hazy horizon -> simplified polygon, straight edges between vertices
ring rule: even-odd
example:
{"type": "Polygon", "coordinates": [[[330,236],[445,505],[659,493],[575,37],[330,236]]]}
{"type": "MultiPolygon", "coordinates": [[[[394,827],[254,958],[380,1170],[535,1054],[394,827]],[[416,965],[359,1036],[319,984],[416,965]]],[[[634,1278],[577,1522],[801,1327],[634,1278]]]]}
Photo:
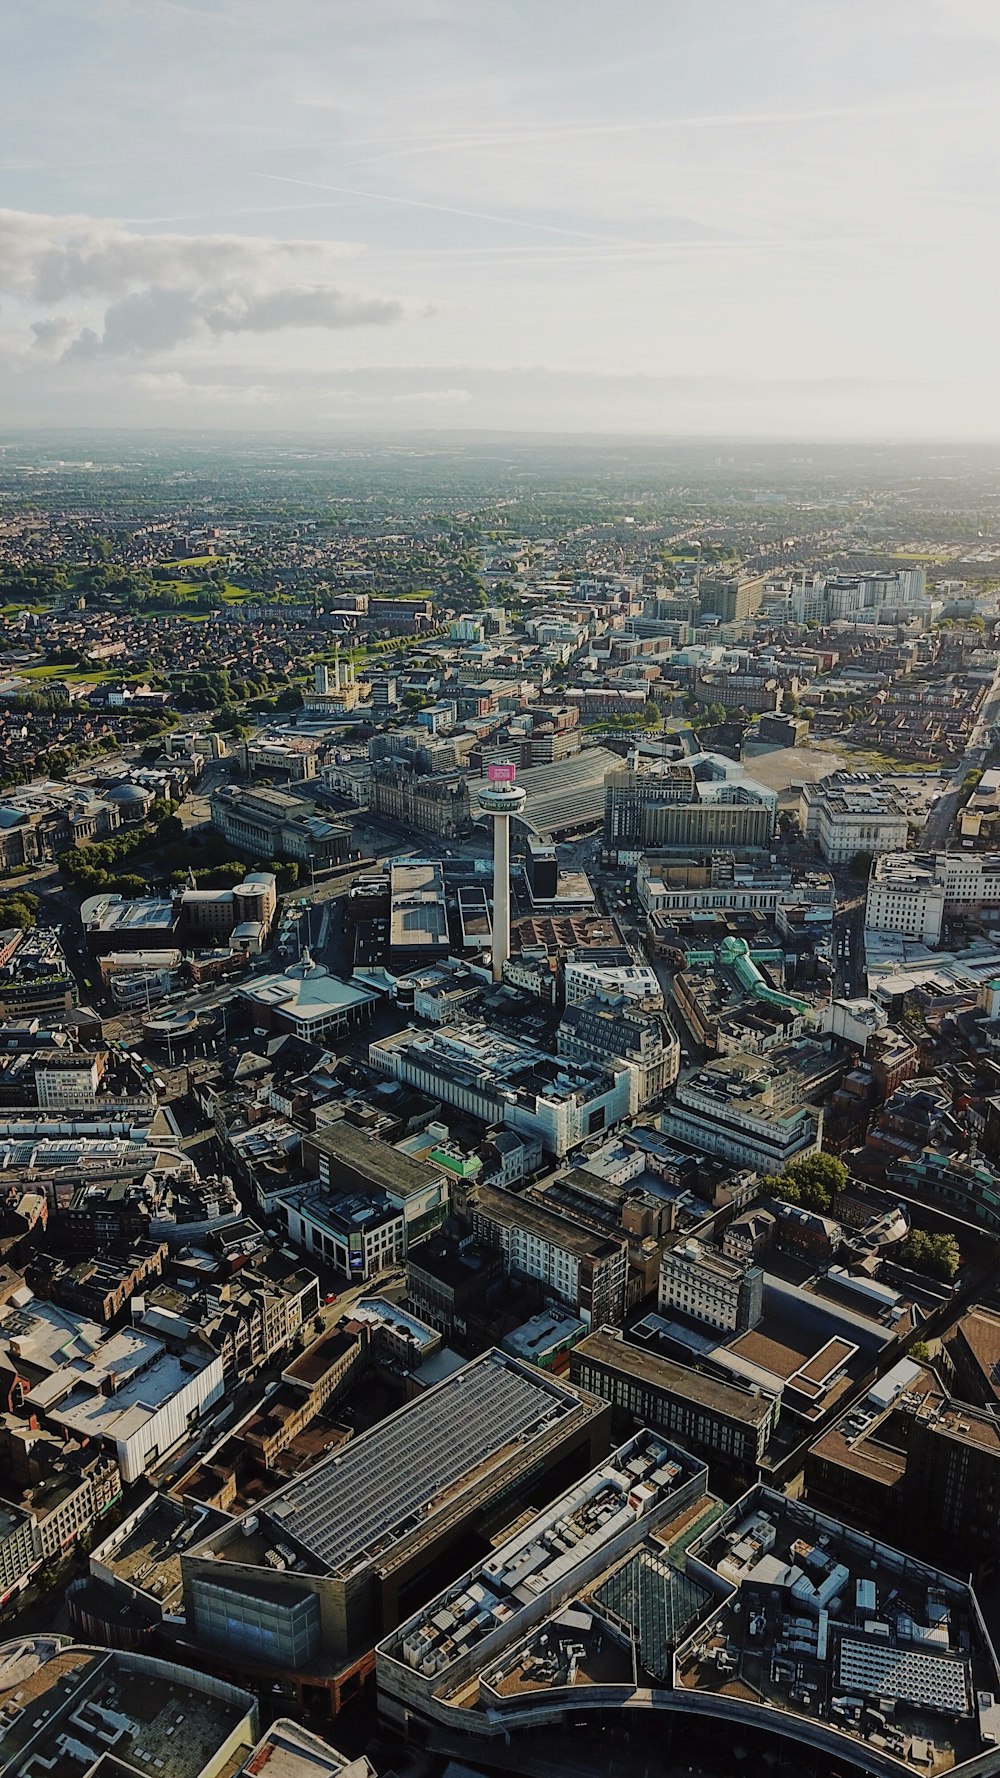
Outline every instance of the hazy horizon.
{"type": "Polygon", "coordinates": [[[40,0],[0,16],[0,427],[3,433],[68,429],[381,437],[434,434],[809,443],[992,443],[1000,438],[1000,359],[993,311],[1000,260],[1000,9],[990,0],[842,0],[832,9],[721,0],[709,10],[676,0],[628,0],[612,12],[595,0],[363,0],[288,0],[280,10],[257,0],[40,0]]]}

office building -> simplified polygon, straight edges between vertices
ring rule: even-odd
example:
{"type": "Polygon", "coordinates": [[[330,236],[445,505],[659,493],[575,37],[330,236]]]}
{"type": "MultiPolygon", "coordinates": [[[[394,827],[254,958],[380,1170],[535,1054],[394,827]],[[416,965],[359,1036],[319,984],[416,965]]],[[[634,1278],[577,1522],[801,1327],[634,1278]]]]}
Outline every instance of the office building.
{"type": "Polygon", "coordinates": [[[908,836],[908,808],[893,787],[872,774],[839,772],[803,788],[804,832],[817,846],[825,860],[832,865],[846,865],[858,854],[877,855],[905,850],[908,836]]]}
{"type": "Polygon", "coordinates": [[[722,1057],[700,1068],[676,1086],[674,1097],[659,1118],[663,1133],[694,1148],[766,1174],[780,1174],[794,1158],[820,1151],[823,1112],[801,1101],[786,1068],[796,1049],[790,1045],[759,1056],[735,1054],[722,1057]]]}
{"type": "Polygon", "coordinates": [[[385,1193],[374,1190],[345,1190],[322,1184],[314,1183],[280,1196],[278,1210],[284,1215],[290,1239],[309,1254],[323,1260],[340,1275],[363,1283],[385,1268],[400,1262],[406,1254],[406,1223],[403,1214],[385,1193]]]}
{"type": "Polygon", "coordinates": [[[649,1426],[697,1454],[724,1475],[753,1479],[778,1420],[779,1397],[722,1381],[642,1349],[611,1328],[599,1328],[570,1352],[570,1376],[575,1383],[612,1404],[615,1428],[649,1426]]]}
{"type": "Polygon", "coordinates": [[[990,913],[1000,909],[1000,860],[994,854],[960,852],[931,854],[889,853],[873,859],[866,900],[865,926],[868,931],[913,939],[928,945],[936,945],[941,938],[946,917],[990,913]]]}
{"type": "Polygon", "coordinates": [[[0,1595],[5,1600],[24,1587],[40,1560],[41,1552],[36,1546],[35,1529],[31,1513],[7,1500],[0,1499],[0,1595]]]}
{"type": "Polygon", "coordinates": [[[987,1407],[954,1397],[931,1366],[904,1359],[873,1385],[867,1395],[815,1441],[805,1459],[805,1481],[809,1499],[823,1506],[837,1504],[860,1526],[884,1535],[903,1522],[915,1547],[929,1553],[946,1547],[953,1565],[992,1577],[996,1569],[997,1500],[1000,1496],[1000,1429],[993,1399],[987,1407]]]}
{"type": "Polygon", "coordinates": [[[476,1188],[471,1207],[472,1231],[480,1247],[500,1251],[506,1272],[537,1279],[590,1326],[622,1322],[625,1313],[628,1264],[627,1242],[622,1234],[602,1234],[538,1201],[483,1185],[476,1188]]]}
{"type": "Polygon", "coordinates": [[[306,782],[316,778],[321,744],[311,736],[265,732],[237,743],[235,751],[240,768],[249,781],[261,777],[270,782],[277,780],[290,784],[306,782]]]}
{"type": "Polygon", "coordinates": [[[529,835],[526,846],[525,869],[532,904],[542,901],[555,900],[558,889],[558,867],[556,846],[529,835]]]}
{"type": "Polygon", "coordinates": [[[558,1054],[574,1061],[606,1062],[620,1059],[632,1069],[634,1088],[631,1100],[632,1113],[640,1111],[676,1082],[680,1067],[680,1043],[665,1012],[636,1002],[624,996],[593,995],[584,1000],[568,1002],[557,1032],[558,1054]]]}
{"type": "Polygon", "coordinates": [[[185,889],[179,899],[181,931],[187,943],[197,947],[227,942],[241,928],[252,928],[256,935],[256,950],[261,949],[277,912],[277,889],[275,876],[268,871],[248,872],[244,881],[230,889],[207,890],[185,889]]]}
{"type": "Polygon", "coordinates": [[[630,757],[629,765],[611,770],[605,780],[604,846],[610,851],[642,847],[646,842],[646,810],[664,805],[686,805],[696,801],[695,775],[690,764],[658,760],[639,763],[638,756],[630,757]]]}
{"type": "Polygon", "coordinates": [[[763,1270],[758,1266],[747,1266],[692,1237],[665,1252],[660,1263],[658,1308],[661,1315],[669,1316],[674,1310],[686,1317],[725,1332],[742,1333],[756,1327],[763,1315],[763,1270]]]}
{"type": "Polygon", "coordinates": [[[470,1537],[485,1539],[509,1521],[512,1508],[544,1498],[592,1466],[608,1450],[610,1415],[605,1405],[562,1381],[492,1350],[458,1370],[267,1498],[253,1512],[223,1526],[181,1556],[189,1634],[215,1662],[281,1688],[303,1704],[336,1713],[374,1669],[374,1644],[428,1597],[446,1574],[458,1572],[470,1537]]]}
{"type": "Polygon", "coordinates": [[[305,1168],[314,1170],[323,1184],[351,1192],[382,1193],[405,1219],[408,1245],[429,1238],[440,1226],[448,1212],[450,1169],[440,1162],[411,1156],[400,1149],[364,1132],[344,1119],[303,1137],[302,1157],[305,1168]]]}
{"type": "Polygon", "coordinates": [[[743,622],[758,612],[764,599],[765,577],[747,577],[742,572],[702,574],[698,583],[700,615],[702,619],[715,616],[723,623],[743,622]]]}
{"type": "Polygon", "coordinates": [[[254,860],[291,860],[319,870],[348,860],[351,836],[349,827],[334,824],[317,814],[311,803],[281,791],[260,787],[251,789],[225,784],[211,794],[210,803],[212,826],[235,851],[254,860]]]}

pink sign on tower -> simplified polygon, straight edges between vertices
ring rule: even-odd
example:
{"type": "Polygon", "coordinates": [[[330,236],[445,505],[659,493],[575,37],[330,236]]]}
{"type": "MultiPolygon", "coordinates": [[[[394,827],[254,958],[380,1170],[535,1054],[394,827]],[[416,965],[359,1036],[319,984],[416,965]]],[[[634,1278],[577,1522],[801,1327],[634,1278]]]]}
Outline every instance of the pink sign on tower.
{"type": "Polygon", "coordinates": [[[487,768],[487,779],[490,784],[514,784],[516,776],[516,768],[513,763],[505,762],[504,763],[490,764],[487,768]]]}

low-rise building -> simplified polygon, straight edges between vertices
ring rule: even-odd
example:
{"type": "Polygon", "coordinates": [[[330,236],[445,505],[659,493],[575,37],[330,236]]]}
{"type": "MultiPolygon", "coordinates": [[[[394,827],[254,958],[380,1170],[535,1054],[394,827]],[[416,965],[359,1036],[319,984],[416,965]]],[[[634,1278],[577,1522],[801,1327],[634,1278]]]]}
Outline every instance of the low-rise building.
{"type": "Polygon", "coordinates": [[[405,1257],[407,1245],[406,1220],[401,1210],[382,1192],[371,1190],[344,1191],[317,1182],[281,1196],[280,1208],[285,1217],[290,1238],[307,1253],[321,1259],[345,1277],[362,1282],[405,1257]]]}

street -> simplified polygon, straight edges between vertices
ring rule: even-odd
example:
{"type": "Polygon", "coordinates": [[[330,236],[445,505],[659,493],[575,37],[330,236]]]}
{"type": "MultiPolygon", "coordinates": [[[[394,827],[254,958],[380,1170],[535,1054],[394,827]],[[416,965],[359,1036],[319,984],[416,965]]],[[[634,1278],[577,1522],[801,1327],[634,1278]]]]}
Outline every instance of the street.
{"type": "Polygon", "coordinates": [[[969,771],[982,769],[989,754],[992,727],[1000,720],[1000,665],[982,705],[963,757],[950,774],[947,783],[931,813],[921,838],[921,849],[928,851],[946,847],[957,811],[964,778],[969,771]]]}

